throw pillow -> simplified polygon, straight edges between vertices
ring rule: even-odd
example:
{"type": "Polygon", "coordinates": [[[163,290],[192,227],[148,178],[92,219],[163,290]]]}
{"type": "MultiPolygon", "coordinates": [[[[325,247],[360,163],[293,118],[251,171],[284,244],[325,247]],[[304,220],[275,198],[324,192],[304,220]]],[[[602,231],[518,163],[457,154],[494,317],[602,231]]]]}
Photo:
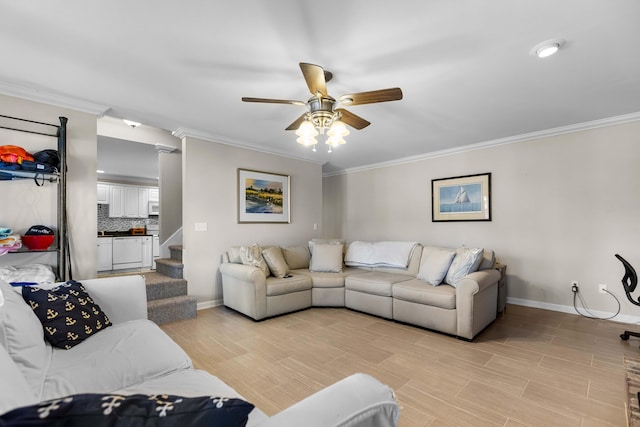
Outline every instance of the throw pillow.
{"type": "Polygon", "coordinates": [[[451,249],[430,247],[424,247],[423,250],[420,266],[417,278],[426,282],[434,286],[440,285],[447,273],[454,257],[456,254],[455,250],[451,249]]]}
{"type": "Polygon", "coordinates": [[[249,246],[241,246],[240,251],[240,257],[244,265],[248,265],[256,267],[260,269],[265,275],[265,277],[269,277],[270,271],[268,266],[262,255],[262,248],[257,244],[253,244],[249,246]]]}
{"type": "Polygon", "coordinates": [[[287,264],[291,270],[301,269],[305,269],[309,268],[310,260],[310,252],[308,247],[300,245],[301,246],[288,246],[282,248],[283,255],[287,264]]]}
{"type": "Polygon", "coordinates": [[[316,272],[342,272],[343,266],[343,245],[337,244],[315,244],[310,263],[310,270],[316,272]]]}
{"type": "Polygon", "coordinates": [[[471,273],[477,270],[478,267],[482,260],[483,252],[483,248],[467,248],[461,247],[456,250],[456,254],[446,275],[445,281],[450,285],[455,287],[462,278],[471,273]]]}
{"type": "Polygon", "coordinates": [[[99,427],[118,426],[167,425],[197,427],[206,426],[244,427],[248,420],[248,415],[255,408],[252,404],[236,398],[212,397],[184,397],[169,395],[144,395],[140,394],[128,395],[106,394],[77,394],[15,409],[0,416],[0,425],[8,427],[21,426],[57,426],[82,427],[86,426],[99,427]]]}
{"type": "Polygon", "coordinates": [[[55,347],[69,349],[98,332],[111,325],[109,318],[102,311],[99,305],[95,303],[81,283],[71,280],[66,283],[51,289],[47,290],[32,286],[22,288],[22,295],[25,301],[29,304],[40,321],[44,330],[44,337],[55,347]]]}
{"type": "Polygon", "coordinates": [[[289,268],[283,256],[282,251],[280,247],[275,246],[263,250],[262,254],[267,264],[272,275],[279,278],[282,278],[289,273],[289,268]]]}

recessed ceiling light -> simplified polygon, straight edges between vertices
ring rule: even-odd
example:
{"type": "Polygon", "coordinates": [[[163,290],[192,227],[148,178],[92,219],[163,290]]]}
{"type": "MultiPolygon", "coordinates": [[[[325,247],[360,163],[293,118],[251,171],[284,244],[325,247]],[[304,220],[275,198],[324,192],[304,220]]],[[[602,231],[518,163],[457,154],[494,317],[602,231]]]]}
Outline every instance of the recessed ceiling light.
{"type": "Polygon", "coordinates": [[[556,53],[564,44],[564,40],[558,39],[551,39],[538,44],[530,50],[530,54],[539,58],[544,58],[552,55],[556,53]]]}

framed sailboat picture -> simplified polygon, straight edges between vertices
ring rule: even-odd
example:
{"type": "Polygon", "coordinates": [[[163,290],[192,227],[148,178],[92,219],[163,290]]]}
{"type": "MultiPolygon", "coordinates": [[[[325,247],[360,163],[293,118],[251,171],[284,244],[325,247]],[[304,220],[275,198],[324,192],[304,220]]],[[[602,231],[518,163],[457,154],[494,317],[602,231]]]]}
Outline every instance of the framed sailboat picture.
{"type": "Polygon", "coordinates": [[[252,170],[238,169],[238,223],[290,223],[290,177],[286,175],[256,171],[252,170]]]}
{"type": "Polygon", "coordinates": [[[432,179],[432,222],[456,221],[491,221],[491,173],[480,174],[437,179],[432,179]]]}

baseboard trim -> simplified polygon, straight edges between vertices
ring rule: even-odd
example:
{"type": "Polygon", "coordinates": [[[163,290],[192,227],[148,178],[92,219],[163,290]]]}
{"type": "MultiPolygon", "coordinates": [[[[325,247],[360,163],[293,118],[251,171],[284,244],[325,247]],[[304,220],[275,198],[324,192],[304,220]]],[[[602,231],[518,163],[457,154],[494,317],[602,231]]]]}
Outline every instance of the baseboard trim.
{"type": "Polygon", "coordinates": [[[211,308],[222,305],[224,300],[220,299],[216,299],[218,300],[211,300],[197,303],[197,310],[201,310],[211,308]]]}
{"type": "MultiPolygon", "coordinates": [[[[560,312],[577,315],[581,314],[586,314],[586,312],[583,308],[578,314],[573,306],[569,306],[542,302],[517,298],[507,297],[507,303],[511,304],[543,309],[560,312]]],[[[632,324],[636,324],[640,323],[640,316],[636,316],[621,314],[620,314],[609,320],[621,323],[632,324]]],[[[607,318],[613,316],[614,312],[606,312],[597,310],[589,309],[589,311],[593,316],[601,318],[607,318]]]]}

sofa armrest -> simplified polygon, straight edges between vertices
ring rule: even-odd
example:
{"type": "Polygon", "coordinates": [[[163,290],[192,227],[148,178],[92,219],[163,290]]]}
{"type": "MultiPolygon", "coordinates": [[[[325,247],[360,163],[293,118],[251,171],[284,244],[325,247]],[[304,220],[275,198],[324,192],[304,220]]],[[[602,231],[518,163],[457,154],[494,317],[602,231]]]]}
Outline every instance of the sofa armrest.
{"type": "Polygon", "coordinates": [[[266,278],[263,272],[259,269],[253,266],[233,263],[222,263],[219,268],[222,277],[223,299],[224,305],[242,313],[256,320],[259,320],[266,317],[266,278]]]}
{"type": "Polygon", "coordinates": [[[354,374],[332,385],[327,387],[258,424],[257,427],[354,427],[358,426],[383,427],[391,427],[396,426],[400,411],[393,392],[389,387],[381,383],[377,379],[365,374],[354,374]]]}
{"type": "Polygon", "coordinates": [[[497,285],[500,278],[500,273],[494,269],[477,271],[466,276],[460,281],[456,287],[456,305],[458,328],[457,336],[470,340],[496,318],[497,308],[497,285]]]}
{"type": "Polygon", "coordinates": [[[94,300],[114,324],[137,319],[147,319],[147,305],[146,286],[144,277],[140,275],[132,275],[128,276],[123,276],[93,279],[79,280],[94,300]]]}

